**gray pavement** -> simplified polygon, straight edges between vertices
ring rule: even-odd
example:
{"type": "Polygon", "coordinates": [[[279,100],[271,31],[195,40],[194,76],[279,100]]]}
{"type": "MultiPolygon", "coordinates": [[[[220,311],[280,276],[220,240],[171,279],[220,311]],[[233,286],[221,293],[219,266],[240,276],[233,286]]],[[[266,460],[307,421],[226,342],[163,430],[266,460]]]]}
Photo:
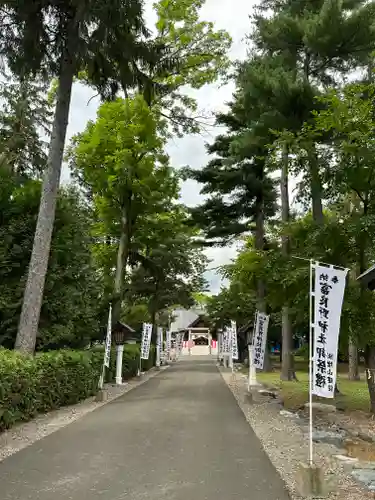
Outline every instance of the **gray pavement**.
{"type": "Polygon", "coordinates": [[[216,368],[213,360],[201,357],[180,362],[139,387],[10,457],[0,464],[0,500],[123,500],[290,500],[283,483],[276,472],[216,368]]]}

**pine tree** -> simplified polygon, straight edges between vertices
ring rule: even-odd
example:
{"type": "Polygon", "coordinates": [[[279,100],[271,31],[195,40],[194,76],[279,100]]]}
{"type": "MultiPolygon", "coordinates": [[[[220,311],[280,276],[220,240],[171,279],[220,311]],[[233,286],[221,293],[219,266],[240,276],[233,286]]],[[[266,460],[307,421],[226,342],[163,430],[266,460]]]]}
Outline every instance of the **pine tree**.
{"type": "MultiPolygon", "coordinates": [[[[264,0],[260,4],[254,17],[254,30],[250,37],[254,43],[257,51],[261,54],[281,57],[284,69],[288,69],[296,82],[301,81],[306,85],[310,85],[323,91],[326,86],[338,85],[344,76],[353,69],[357,69],[368,64],[369,53],[375,48],[375,29],[372,21],[375,10],[375,2],[328,0],[320,0],[315,2],[294,0],[264,0]]],[[[305,176],[309,180],[313,215],[317,223],[323,223],[323,209],[322,200],[325,195],[322,182],[322,163],[316,143],[305,143],[306,151],[305,176]]]]}
{"type": "Polygon", "coordinates": [[[31,176],[38,177],[42,174],[47,162],[46,143],[40,135],[48,136],[50,132],[51,120],[51,110],[46,98],[47,84],[29,79],[15,79],[8,75],[3,75],[5,81],[0,84],[0,99],[2,106],[0,113],[0,155],[2,164],[8,166],[14,175],[20,177],[31,176]]]}

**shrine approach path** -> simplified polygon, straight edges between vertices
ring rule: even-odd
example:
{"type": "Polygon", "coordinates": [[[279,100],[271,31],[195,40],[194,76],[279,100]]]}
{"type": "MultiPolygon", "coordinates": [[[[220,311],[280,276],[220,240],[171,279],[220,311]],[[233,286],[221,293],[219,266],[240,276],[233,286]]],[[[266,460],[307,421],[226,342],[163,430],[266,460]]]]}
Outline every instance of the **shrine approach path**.
{"type": "Polygon", "coordinates": [[[124,395],[13,455],[0,463],[0,500],[244,500],[289,500],[284,484],[269,460],[217,369],[213,359],[198,357],[180,361],[143,384],[124,395]]]}

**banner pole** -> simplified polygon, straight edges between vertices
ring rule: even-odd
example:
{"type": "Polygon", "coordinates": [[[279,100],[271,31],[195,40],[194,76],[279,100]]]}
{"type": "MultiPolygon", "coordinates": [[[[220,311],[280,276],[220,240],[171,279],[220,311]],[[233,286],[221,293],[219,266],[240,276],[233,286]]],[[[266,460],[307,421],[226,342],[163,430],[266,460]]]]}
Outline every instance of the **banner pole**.
{"type": "Polygon", "coordinates": [[[250,392],[251,385],[252,386],[257,386],[256,369],[254,365],[254,359],[255,337],[255,332],[256,328],[258,311],[256,310],[251,338],[247,339],[250,341],[248,345],[249,368],[248,375],[248,392],[250,392]]]}
{"type": "Polygon", "coordinates": [[[98,388],[100,391],[103,389],[105,377],[105,370],[106,366],[109,366],[110,351],[111,347],[112,333],[112,305],[113,304],[109,303],[109,309],[107,327],[107,331],[106,335],[104,352],[102,369],[98,384],[98,388]]]}
{"type": "Polygon", "coordinates": [[[309,463],[311,467],[313,464],[313,410],[312,406],[313,400],[313,338],[313,319],[313,298],[314,294],[313,287],[313,262],[314,261],[310,260],[310,286],[309,309],[309,463]]]}

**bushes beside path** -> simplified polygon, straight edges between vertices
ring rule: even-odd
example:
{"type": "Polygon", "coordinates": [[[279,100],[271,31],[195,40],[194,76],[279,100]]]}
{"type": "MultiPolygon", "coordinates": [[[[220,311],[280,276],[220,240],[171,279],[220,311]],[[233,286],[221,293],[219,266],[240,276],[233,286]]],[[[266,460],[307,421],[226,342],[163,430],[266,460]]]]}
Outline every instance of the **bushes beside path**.
{"type": "MultiPolygon", "coordinates": [[[[0,349],[0,432],[20,422],[30,420],[38,414],[47,412],[63,406],[75,404],[97,393],[98,383],[103,361],[103,348],[93,350],[79,351],[63,350],[37,354],[35,357],[25,357],[14,351],[0,349]]],[[[123,365],[123,380],[136,376],[139,364],[139,345],[127,345],[124,350],[123,365]]],[[[115,351],[111,356],[111,362],[106,374],[106,382],[113,382],[115,374],[115,351]]],[[[154,365],[154,353],[150,352],[150,360],[142,360],[142,370],[147,371],[154,365]]]]}

